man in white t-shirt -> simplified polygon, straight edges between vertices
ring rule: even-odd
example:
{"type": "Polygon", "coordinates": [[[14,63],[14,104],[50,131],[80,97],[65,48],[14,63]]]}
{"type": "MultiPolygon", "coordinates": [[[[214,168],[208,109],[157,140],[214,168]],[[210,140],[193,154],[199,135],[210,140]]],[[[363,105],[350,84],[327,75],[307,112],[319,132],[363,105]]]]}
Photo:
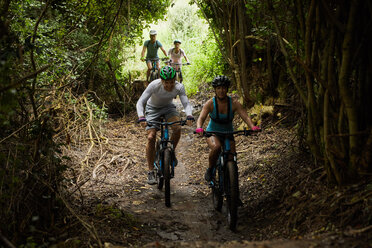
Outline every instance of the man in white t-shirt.
{"type": "MultiPolygon", "coordinates": [[[[146,150],[148,169],[148,184],[156,184],[156,181],[154,171],[155,150],[156,134],[158,127],[154,126],[147,126],[147,122],[158,121],[163,115],[168,123],[180,120],[179,113],[177,112],[176,107],[173,103],[173,100],[178,94],[187,116],[187,125],[191,125],[194,118],[192,115],[192,107],[186,95],[185,89],[183,85],[175,80],[175,70],[169,66],[165,66],[160,71],[160,79],[157,79],[151,82],[142,94],[136,105],[138,117],[138,122],[140,122],[142,127],[146,127],[147,135],[147,143],[146,150]]],[[[171,139],[175,150],[181,136],[181,129],[179,125],[172,125],[171,127],[173,132],[171,139]]]]}
{"type": "Polygon", "coordinates": [[[181,41],[177,39],[175,40],[174,41],[174,48],[171,48],[168,52],[168,56],[170,57],[171,63],[170,65],[177,71],[179,71],[180,77],[180,84],[183,81],[181,69],[182,65],[182,57],[184,57],[187,63],[190,64],[189,59],[188,59],[184,50],[180,48],[181,42],[181,41]]]}

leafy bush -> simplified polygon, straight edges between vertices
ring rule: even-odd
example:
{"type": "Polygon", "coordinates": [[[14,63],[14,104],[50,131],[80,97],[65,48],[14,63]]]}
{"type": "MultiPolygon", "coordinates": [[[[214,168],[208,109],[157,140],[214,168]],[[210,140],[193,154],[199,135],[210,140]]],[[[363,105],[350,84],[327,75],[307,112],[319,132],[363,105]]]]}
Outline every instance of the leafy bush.
{"type": "MultiPolygon", "coordinates": [[[[174,46],[173,41],[178,38],[182,41],[181,48],[185,51],[187,56],[191,62],[191,66],[185,66],[182,68],[183,80],[187,93],[190,95],[197,93],[200,84],[206,81],[210,81],[216,74],[222,74],[225,67],[220,51],[210,30],[205,20],[201,18],[196,5],[189,5],[186,1],[177,0],[168,11],[167,20],[159,22],[158,24],[152,24],[150,28],[143,31],[143,40],[149,39],[148,33],[150,29],[154,29],[158,31],[157,39],[162,43],[165,50],[167,51],[174,46]]],[[[135,47],[135,56],[127,59],[120,72],[128,74],[129,70],[136,72],[140,70],[144,72],[137,76],[144,80],[146,76],[146,67],[145,63],[140,62],[140,53],[142,49],[143,41],[135,47]]],[[[159,57],[164,55],[159,51],[159,57]]]]}

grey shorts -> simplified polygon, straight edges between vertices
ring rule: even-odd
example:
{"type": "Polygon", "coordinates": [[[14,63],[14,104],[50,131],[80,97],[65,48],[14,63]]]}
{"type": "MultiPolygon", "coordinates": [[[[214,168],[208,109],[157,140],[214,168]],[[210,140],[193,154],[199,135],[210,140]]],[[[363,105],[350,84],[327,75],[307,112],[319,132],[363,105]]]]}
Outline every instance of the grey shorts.
{"type": "MultiPolygon", "coordinates": [[[[170,104],[160,108],[154,107],[150,105],[147,104],[145,110],[145,114],[147,122],[152,121],[160,121],[162,116],[167,120],[175,116],[179,117],[180,116],[178,110],[177,112],[176,107],[174,104],[170,104]]],[[[156,126],[147,126],[146,129],[147,130],[154,128],[160,129],[160,126],[158,125],[154,125],[156,126]]]]}
{"type": "Polygon", "coordinates": [[[160,59],[158,58],[146,58],[146,63],[154,61],[158,62],[160,59]]]}

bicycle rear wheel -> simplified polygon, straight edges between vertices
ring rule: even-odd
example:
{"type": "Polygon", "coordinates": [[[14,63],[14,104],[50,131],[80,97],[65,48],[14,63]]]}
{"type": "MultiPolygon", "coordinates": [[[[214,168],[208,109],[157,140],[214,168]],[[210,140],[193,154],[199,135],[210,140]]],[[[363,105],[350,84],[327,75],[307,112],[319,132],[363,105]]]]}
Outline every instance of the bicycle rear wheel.
{"type": "Polygon", "coordinates": [[[227,216],[229,227],[233,232],[236,228],[238,216],[238,196],[239,198],[238,191],[239,193],[238,176],[237,165],[232,161],[228,161],[226,168],[226,173],[225,177],[226,187],[227,211],[227,216]]]}
{"type": "Polygon", "coordinates": [[[168,208],[169,207],[171,206],[170,197],[170,188],[171,170],[171,161],[172,163],[171,153],[170,149],[165,149],[164,152],[164,161],[163,166],[164,170],[163,172],[165,191],[165,204],[168,208]]]}
{"type": "Polygon", "coordinates": [[[212,188],[212,193],[213,205],[215,209],[216,210],[220,212],[222,208],[223,202],[222,186],[224,186],[220,184],[222,183],[220,179],[223,177],[222,172],[219,166],[216,169],[215,167],[216,172],[213,180],[214,184],[212,188]]]}

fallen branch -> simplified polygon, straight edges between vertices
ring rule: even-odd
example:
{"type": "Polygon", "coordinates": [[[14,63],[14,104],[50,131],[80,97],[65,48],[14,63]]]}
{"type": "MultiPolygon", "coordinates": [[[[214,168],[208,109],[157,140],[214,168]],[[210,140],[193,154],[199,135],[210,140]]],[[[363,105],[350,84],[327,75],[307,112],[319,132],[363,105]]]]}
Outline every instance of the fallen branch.
{"type": "Polygon", "coordinates": [[[61,194],[58,194],[58,192],[56,192],[59,197],[62,201],[66,207],[75,218],[77,218],[80,222],[86,229],[97,242],[99,246],[99,247],[103,247],[102,243],[96,231],[96,230],[93,225],[91,225],[86,222],[73,210],[61,194]]]}
{"type": "Polygon", "coordinates": [[[10,89],[15,88],[22,84],[26,82],[26,80],[33,78],[38,74],[44,71],[51,66],[50,65],[50,64],[47,65],[42,67],[37,70],[26,75],[20,79],[16,82],[0,89],[0,92],[4,92],[10,89]]]}
{"type": "MultiPolygon", "coordinates": [[[[104,164],[100,163],[102,164],[98,164],[93,170],[92,174],[92,178],[95,179],[97,178],[97,172],[100,167],[104,167],[107,172],[107,168],[108,169],[104,164]]],[[[107,174],[106,172],[105,174],[107,174]]]]}
{"type": "MultiPolygon", "coordinates": [[[[90,143],[91,143],[87,153],[86,154],[84,158],[81,162],[82,167],[84,167],[84,164],[88,165],[88,158],[91,153],[92,150],[94,146],[95,145],[94,140],[92,133],[93,114],[92,110],[89,105],[88,101],[85,96],[84,99],[87,109],[89,113],[89,120],[87,124],[88,130],[89,131],[90,143]]],[[[79,175],[78,180],[79,182],[80,176],[80,175],[79,175]]]]}
{"type": "Polygon", "coordinates": [[[16,248],[16,246],[14,246],[5,236],[4,237],[0,231],[0,239],[5,246],[6,244],[6,247],[11,248],[16,248]]]}
{"type": "Polygon", "coordinates": [[[131,160],[127,158],[127,162],[124,167],[122,171],[125,171],[128,167],[131,161],[129,161],[131,160]]]}
{"type": "Polygon", "coordinates": [[[107,167],[102,163],[100,163],[103,157],[106,155],[107,151],[102,155],[101,156],[97,162],[98,165],[93,169],[92,176],[93,179],[96,179],[97,175],[97,172],[100,167],[104,167],[106,170],[107,172],[107,167]]]}
{"type": "Polygon", "coordinates": [[[349,230],[343,233],[346,235],[349,236],[354,236],[354,235],[362,233],[368,231],[372,229],[372,225],[359,229],[355,229],[349,230]]]}

